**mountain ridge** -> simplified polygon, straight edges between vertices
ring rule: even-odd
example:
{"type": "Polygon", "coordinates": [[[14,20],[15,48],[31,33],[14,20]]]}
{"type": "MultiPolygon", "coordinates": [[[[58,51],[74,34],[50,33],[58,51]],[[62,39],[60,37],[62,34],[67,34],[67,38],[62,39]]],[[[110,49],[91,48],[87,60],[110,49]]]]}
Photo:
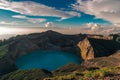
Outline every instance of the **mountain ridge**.
{"type": "MultiPolygon", "coordinates": [[[[89,59],[93,59],[94,62],[94,58],[100,57],[104,57],[107,56],[106,57],[111,55],[115,53],[113,52],[114,53],[109,53],[111,50],[107,52],[104,50],[102,51],[106,54],[102,54],[98,53],[95,52],[95,47],[96,49],[96,50],[100,51],[100,50],[96,48],[98,46],[96,45],[101,45],[102,42],[106,41],[106,39],[100,39],[92,38],[92,40],[90,40],[91,38],[87,37],[91,35],[81,34],[71,35],[67,35],[56,32],[50,30],[50,31],[39,33],[30,34],[21,36],[14,37],[7,40],[6,41],[7,45],[9,42],[8,48],[8,52],[4,57],[0,59],[0,64],[3,66],[0,66],[0,72],[8,73],[12,71],[17,70],[17,68],[15,64],[16,59],[32,51],[40,49],[43,50],[55,50],[67,52],[74,53],[81,57],[84,60],[88,60],[88,63],[87,61],[86,66],[89,62],[89,59]],[[80,42],[84,45],[82,47],[81,45],[81,49],[78,45],[79,45],[78,43],[80,42]],[[92,54],[88,49],[88,47],[92,47],[92,54]],[[82,50],[85,51],[82,49],[86,49],[84,50],[87,51],[87,55],[85,52],[85,54],[81,52],[82,50]],[[94,46],[92,45],[91,44],[91,42],[94,42],[95,45],[94,46]],[[85,45],[86,43],[87,42],[90,43],[90,45],[85,45]],[[82,55],[83,54],[86,56],[85,59],[82,55]],[[88,57],[93,56],[90,58],[88,57]],[[85,40],[87,39],[87,41],[86,41],[85,40]],[[99,42],[100,40],[100,44],[99,42]],[[85,46],[86,48],[84,48],[85,46]],[[107,54],[109,55],[105,55],[107,54]]],[[[112,47],[117,44],[118,44],[118,47],[120,44],[114,40],[107,40],[108,43],[107,44],[105,43],[104,43],[108,48],[108,44],[110,44],[111,42],[114,43],[112,47]]],[[[103,44],[102,47],[104,46],[105,47],[104,49],[107,49],[103,44]]],[[[110,48],[111,49],[111,47],[109,46],[110,48]]],[[[119,51],[119,48],[118,49],[119,51]]]]}

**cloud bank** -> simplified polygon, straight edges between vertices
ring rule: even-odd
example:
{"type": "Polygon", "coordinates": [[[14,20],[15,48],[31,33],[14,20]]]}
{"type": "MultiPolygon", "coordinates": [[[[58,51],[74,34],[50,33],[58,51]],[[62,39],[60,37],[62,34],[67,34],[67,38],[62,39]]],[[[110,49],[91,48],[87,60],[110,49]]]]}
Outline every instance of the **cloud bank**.
{"type": "Polygon", "coordinates": [[[80,13],[75,12],[71,11],[68,11],[58,10],[52,7],[47,6],[42,4],[30,1],[25,1],[17,2],[11,1],[11,2],[7,0],[0,0],[0,9],[8,10],[22,14],[30,15],[35,16],[47,16],[58,17],[62,19],[65,19],[77,16],[80,16],[80,13]]]}
{"type": "Polygon", "coordinates": [[[97,24],[98,23],[89,23],[82,25],[81,32],[91,34],[101,34],[105,35],[119,33],[120,31],[120,27],[113,25],[97,24]]]}
{"type": "Polygon", "coordinates": [[[13,22],[12,22],[0,21],[0,25],[17,25],[19,23],[13,22]]]}
{"type": "Polygon", "coordinates": [[[73,4],[72,7],[76,10],[81,11],[87,14],[93,15],[97,18],[101,18],[105,20],[109,21],[114,24],[120,24],[120,0],[77,0],[76,4],[73,4]]]}
{"type": "Polygon", "coordinates": [[[30,18],[23,15],[15,15],[11,17],[14,17],[12,18],[24,19],[28,21],[29,22],[34,23],[38,23],[45,22],[47,20],[43,18],[30,18]]]}

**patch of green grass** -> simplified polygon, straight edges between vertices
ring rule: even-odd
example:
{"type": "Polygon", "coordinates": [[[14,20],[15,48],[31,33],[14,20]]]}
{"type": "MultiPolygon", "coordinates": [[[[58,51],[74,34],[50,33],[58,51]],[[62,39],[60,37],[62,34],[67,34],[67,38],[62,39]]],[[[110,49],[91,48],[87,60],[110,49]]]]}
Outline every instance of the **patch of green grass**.
{"type": "Polygon", "coordinates": [[[75,78],[75,74],[71,73],[71,74],[59,76],[55,76],[51,78],[46,78],[43,80],[73,80],[75,78]]]}

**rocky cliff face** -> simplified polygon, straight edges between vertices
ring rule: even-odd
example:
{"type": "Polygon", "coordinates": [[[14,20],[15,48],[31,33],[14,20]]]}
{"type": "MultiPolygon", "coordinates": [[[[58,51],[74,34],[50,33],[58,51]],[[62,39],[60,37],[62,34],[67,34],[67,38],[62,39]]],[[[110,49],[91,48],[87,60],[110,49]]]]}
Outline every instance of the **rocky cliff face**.
{"type": "Polygon", "coordinates": [[[80,48],[81,57],[85,60],[94,59],[94,51],[92,46],[89,40],[87,39],[89,38],[85,38],[85,39],[81,41],[78,43],[78,47],[80,48]]]}
{"type": "Polygon", "coordinates": [[[86,38],[84,39],[78,43],[78,47],[80,48],[80,52],[82,57],[84,60],[88,60],[93,59],[99,57],[105,57],[106,55],[106,57],[113,54],[117,51],[120,50],[120,44],[117,42],[113,40],[100,39],[92,38],[86,38]]]}
{"type": "MultiPolygon", "coordinates": [[[[120,43],[117,41],[113,39],[114,40],[110,40],[98,39],[90,38],[86,41],[89,41],[93,49],[91,49],[95,51],[93,51],[94,57],[95,58],[91,59],[86,58],[85,61],[83,61],[81,65],[87,68],[94,67],[102,68],[103,67],[112,67],[119,66],[120,64],[120,43]]],[[[85,41],[84,39],[83,43],[85,41]]],[[[88,51],[87,48],[86,50],[88,51]]],[[[79,46],[81,46],[80,44],[79,46]]]]}

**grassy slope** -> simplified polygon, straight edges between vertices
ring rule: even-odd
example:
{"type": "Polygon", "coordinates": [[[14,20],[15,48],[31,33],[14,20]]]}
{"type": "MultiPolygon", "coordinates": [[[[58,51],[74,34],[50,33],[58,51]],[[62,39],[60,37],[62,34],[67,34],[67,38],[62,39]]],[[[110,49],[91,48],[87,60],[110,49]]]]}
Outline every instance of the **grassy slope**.
{"type": "Polygon", "coordinates": [[[6,44],[1,46],[0,47],[0,58],[2,58],[8,51],[8,45],[6,44]]]}
{"type": "Polygon", "coordinates": [[[44,71],[39,69],[27,70],[19,70],[14,72],[8,73],[10,74],[4,75],[4,76],[0,78],[0,80],[102,80],[105,79],[103,80],[117,79],[115,80],[120,79],[120,67],[105,67],[105,68],[90,70],[86,70],[82,72],[80,71],[75,71],[68,74],[64,74],[57,76],[57,73],[56,75],[52,75],[51,73],[45,71],[44,73],[44,71]]]}
{"type": "Polygon", "coordinates": [[[50,78],[46,78],[43,80],[99,80],[97,79],[104,80],[102,79],[106,80],[115,79],[113,78],[118,79],[120,79],[120,67],[105,67],[107,68],[103,68],[94,70],[87,70],[82,72],[78,71],[73,72],[69,74],[65,75],[64,74],[60,76],[55,76],[50,78]]]}
{"type": "Polygon", "coordinates": [[[1,77],[0,80],[38,80],[42,79],[46,77],[50,77],[52,74],[49,72],[45,70],[39,69],[32,69],[30,70],[18,70],[14,72],[12,72],[8,74],[1,77]]]}

